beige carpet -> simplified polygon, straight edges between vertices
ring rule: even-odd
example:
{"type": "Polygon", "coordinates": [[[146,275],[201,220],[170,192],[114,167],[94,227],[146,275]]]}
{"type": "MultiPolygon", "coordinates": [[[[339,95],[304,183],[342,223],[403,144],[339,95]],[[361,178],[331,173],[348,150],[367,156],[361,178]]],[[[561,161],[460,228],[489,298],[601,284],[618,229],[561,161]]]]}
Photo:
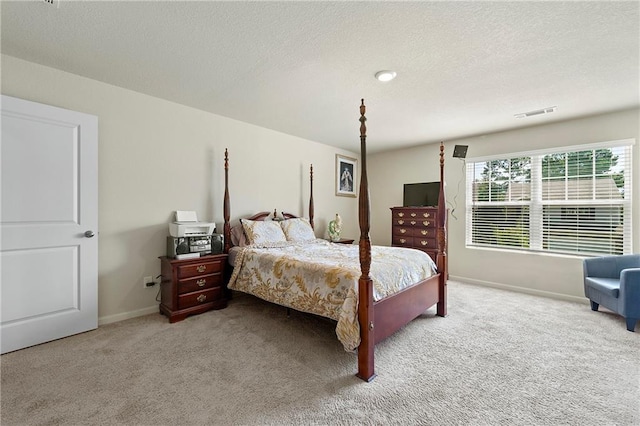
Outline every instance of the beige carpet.
{"type": "Polygon", "coordinates": [[[1,425],[105,425],[286,424],[553,425],[640,425],[640,332],[628,333],[621,318],[611,314],[591,312],[588,306],[453,282],[449,283],[449,317],[439,319],[431,310],[376,347],[377,380],[366,384],[355,377],[356,355],[342,351],[330,321],[295,312],[288,318],[284,309],[245,295],[234,298],[227,309],[205,313],[171,325],[161,316],[156,314],[104,326],[94,331],[1,356],[1,425]]]}

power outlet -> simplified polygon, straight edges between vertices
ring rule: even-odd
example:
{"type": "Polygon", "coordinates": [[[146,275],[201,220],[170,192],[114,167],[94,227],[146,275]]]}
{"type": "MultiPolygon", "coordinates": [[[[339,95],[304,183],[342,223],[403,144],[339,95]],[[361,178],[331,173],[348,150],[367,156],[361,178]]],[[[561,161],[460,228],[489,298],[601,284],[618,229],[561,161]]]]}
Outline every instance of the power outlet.
{"type": "Polygon", "coordinates": [[[144,277],[143,278],[143,287],[145,288],[149,288],[155,286],[156,283],[154,281],[152,276],[146,276],[144,277]]]}
{"type": "Polygon", "coordinates": [[[60,0],[43,0],[44,3],[48,5],[55,5],[57,9],[58,8],[60,7],[60,0]]]}

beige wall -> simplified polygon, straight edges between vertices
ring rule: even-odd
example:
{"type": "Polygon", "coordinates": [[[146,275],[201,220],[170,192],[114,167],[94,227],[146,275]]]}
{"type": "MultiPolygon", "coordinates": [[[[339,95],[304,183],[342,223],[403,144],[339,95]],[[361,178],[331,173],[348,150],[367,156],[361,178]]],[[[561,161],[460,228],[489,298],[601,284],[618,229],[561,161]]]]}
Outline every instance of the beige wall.
{"type": "MultiPolygon", "coordinates": [[[[455,144],[469,145],[468,158],[495,155],[554,147],[575,145],[632,138],[636,139],[633,154],[632,189],[633,197],[633,252],[640,253],[640,147],[638,143],[640,135],[640,110],[634,109],[619,112],[517,130],[446,142],[445,191],[449,207],[457,218],[449,217],[449,266],[451,278],[469,282],[513,289],[538,294],[545,294],[566,299],[583,301],[582,258],[578,256],[563,256],[465,248],[465,179],[462,160],[451,157],[455,144]]],[[[402,192],[404,183],[439,181],[438,144],[429,144],[413,148],[380,153],[369,157],[369,176],[372,204],[372,226],[371,237],[374,244],[389,245],[391,240],[390,206],[402,205],[402,192]]]]}
{"type": "Polygon", "coordinates": [[[343,236],[358,237],[356,198],[335,197],[334,182],[335,153],[357,158],[358,154],[258,127],[82,77],[3,55],[1,66],[2,94],[95,115],[99,118],[99,314],[101,324],[157,311],[156,288],[142,288],[142,276],[157,276],[160,272],[159,256],[165,254],[168,225],[175,210],[195,210],[200,220],[217,222],[222,230],[223,168],[224,149],[228,147],[230,155],[230,189],[232,218],[274,208],[308,217],[309,164],[313,162],[315,181],[314,187],[316,236],[325,237],[328,222],[339,212],[344,220],[343,236]]]}
{"type": "MultiPolygon", "coordinates": [[[[233,218],[275,208],[308,216],[308,165],[313,162],[315,181],[314,192],[317,236],[324,238],[328,221],[338,212],[344,220],[344,236],[358,239],[357,199],[334,196],[335,153],[358,158],[357,154],[255,126],[3,55],[1,66],[2,94],[96,115],[99,119],[99,313],[101,324],[156,311],[156,289],[142,289],[142,277],[159,275],[159,256],[164,254],[168,224],[174,210],[196,210],[200,219],[222,223],[223,165],[224,147],[230,151],[230,189],[233,218]]],[[[451,157],[454,144],[469,145],[468,158],[561,146],[639,137],[639,109],[446,142],[446,196],[456,218],[450,217],[449,226],[450,275],[455,279],[578,300],[582,299],[581,257],[532,254],[466,248],[464,242],[464,209],[465,205],[463,161],[451,157]]],[[[371,235],[373,244],[390,245],[390,207],[402,204],[402,184],[438,180],[438,144],[430,145],[370,155],[368,162],[371,199],[371,235]]],[[[640,145],[634,147],[633,196],[634,252],[640,251],[640,145]]]]}

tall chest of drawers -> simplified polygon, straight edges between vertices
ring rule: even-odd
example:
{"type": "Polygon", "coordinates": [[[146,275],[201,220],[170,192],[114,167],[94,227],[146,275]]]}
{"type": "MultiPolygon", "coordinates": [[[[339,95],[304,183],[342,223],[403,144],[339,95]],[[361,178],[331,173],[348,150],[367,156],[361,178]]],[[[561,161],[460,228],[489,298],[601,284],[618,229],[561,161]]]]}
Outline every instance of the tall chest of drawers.
{"type": "Polygon", "coordinates": [[[436,207],[392,207],[392,246],[399,247],[405,247],[419,249],[428,253],[433,260],[436,261],[438,249],[437,242],[437,218],[438,213],[436,207]]]}
{"type": "Polygon", "coordinates": [[[221,309],[227,307],[227,302],[224,292],[224,271],[227,260],[227,254],[219,254],[200,257],[201,258],[179,260],[161,256],[161,270],[162,274],[160,312],[168,317],[171,323],[183,320],[189,315],[199,314],[212,309],[221,309]]]}

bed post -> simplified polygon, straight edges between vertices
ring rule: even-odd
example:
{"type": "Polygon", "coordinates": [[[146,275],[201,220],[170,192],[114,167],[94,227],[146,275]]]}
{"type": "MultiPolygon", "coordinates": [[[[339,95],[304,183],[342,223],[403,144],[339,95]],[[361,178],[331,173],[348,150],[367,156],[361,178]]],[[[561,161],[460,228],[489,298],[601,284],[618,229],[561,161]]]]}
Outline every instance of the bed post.
{"type": "Polygon", "coordinates": [[[314,227],[314,210],[313,189],[313,166],[311,163],[310,168],[310,190],[309,211],[309,219],[312,229],[316,229],[314,227]]]}
{"type": "Polygon", "coordinates": [[[369,234],[370,225],[369,198],[366,159],[366,123],[364,99],[362,99],[360,109],[361,165],[362,163],[359,196],[359,221],[360,227],[359,256],[362,274],[359,279],[358,286],[358,295],[359,299],[358,314],[361,340],[358,350],[358,370],[357,377],[365,381],[369,382],[375,378],[374,365],[374,346],[375,342],[374,327],[373,283],[369,275],[371,262],[371,244],[369,234]]]}
{"type": "Polygon", "coordinates": [[[443,317],[447,315],[447,290],[446,286],[448,274],[447,265],[447,247],[446,243],[447,239],[446,230],[447,213],[445,200],[444,181],[444,143],[440,143],[440,186],[438,204],[437,240],[438,246],[437,263],[437,267],[440,274],[439,281],[439,300],[437,304],[437,315],[443,317]]]}
{"type": "Polygon", "coordinates": [[[230,228],[230,201],[228,187],[228,171],[229,167],[228,156],[228,151],[225,147],[224,171],[224,185],[225,185],[223,206],[224,228],[223,227],[224,239],[224,253],[228,253],[230,249],[231,240],[230,235],[231,233],[230,228]]]}

